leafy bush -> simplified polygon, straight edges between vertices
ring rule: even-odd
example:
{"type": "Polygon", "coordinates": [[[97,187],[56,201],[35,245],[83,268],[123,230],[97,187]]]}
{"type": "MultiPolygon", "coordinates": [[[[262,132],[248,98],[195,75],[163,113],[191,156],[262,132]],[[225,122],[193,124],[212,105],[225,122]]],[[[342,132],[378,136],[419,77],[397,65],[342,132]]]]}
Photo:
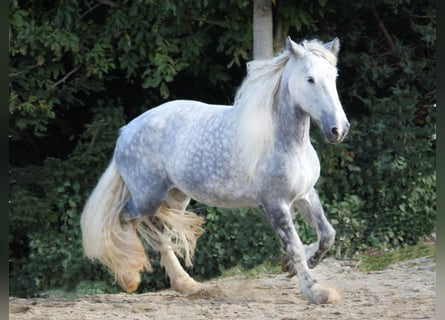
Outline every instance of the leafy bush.
{"type": "MultiPolygon", "coordinates": [[[[11,168],[10,173],[10,243],[9,247],[10,285],[11,292],[18,295],[33,295],[40,291],[55,287],[74,288],[80,279],[100,279],[108,274],[103,267],[92,264],[83,257],[79,217],[86,199],[108,161],[104,159],[112,153],[118,128],[123,124],[123,109],[118,107],[109,110],[98,106],[95,110],[96,114],[94,119],[87,127],[78,146],[67,160],[54,159],[48,158],[41,167],[11,168]]],[[[105,277],[111,286],[111,278],[105,277]]]]}
{"type": "Polygon", "coordinates": [[[361,167],[360,181],[355,181],[351,178],[356,193],[365,201],[364,210],[366,212],[367,230],[365,234],[367,242],[374,246],[399,246],[403,244],[413,244],[417,242],[420,236],[430,233],[434,230],[436,217],[435,204],[436,195],[435,180],[435,142],[433,138],[434,128],[430,123],[434,121],[434,108],[425,106],[425,110],[428,114],[428,124],[419,127],[415,122],[414,115],[418,99],[415,95],[415,90],[403,90],[388,98],[379,99],[373,106],[373,111],[375,115],[365,118],[358,129],[351,138],[357,160],[361,167]]]}
{"type": "Polygon", "coordinates": [[[416,243],[421,236],[430,234],[434,229],[436,217],[435,122],[435,97],[436,93],[435,76],[435,5],[430,1],[419,3],[387,0],[375,2],[360,1],[351,6],[350,2],[342,1],[328,3],[328,7],[336,14],[345,10],[350,12],[349,16],[337,16],[338,20],[332,20],[327,15],[322,28],[342,35],[342,50],[339,62],[340,78],[339,87],[344,106],[352,121],[350,134],[341,146],[328,146],[315,134],[316,144],[322,160],[322,172],[319,184],[319,190],[331,219],[337,221],[338,239],[348,239],[344,249],[341,241],[337,241],[336,251],[351,254],[357,249],[369,247],[396,247],[416,243]],[[345,211],[346,221],[331,211],[337,206],[345,211]],[[391,34],[390,39],[382,35],[382,29],[391,34]],[[375,24],[362,23],[370,20],[375,24]],[[356,17],[350,22],[350,16],[356,17]]]}
{"type": "Polygon", "coordinates": [[[278,261],[282,255],[281,242],[270,225],[263,211],[259,209],[227,209],[208,207],[197,211],[205,211],[205,232],[198,241],[195,260],[194,263],[193,272],[201,276],[208,277],[218,274],[231,267],[238,264],[246,268],[250,268],[267,260],[278,261]]]}

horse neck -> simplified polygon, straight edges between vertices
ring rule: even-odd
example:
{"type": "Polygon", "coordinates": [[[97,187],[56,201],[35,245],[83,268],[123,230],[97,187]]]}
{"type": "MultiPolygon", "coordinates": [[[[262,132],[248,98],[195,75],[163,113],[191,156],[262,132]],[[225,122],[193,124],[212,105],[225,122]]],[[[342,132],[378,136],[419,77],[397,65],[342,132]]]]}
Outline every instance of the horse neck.
{"type": "Polygon", "coordinates": [[[275,111],[276,123],[277,124],[276,131],[277,138],[276,141],[286,150],[292,150],[295,148],[300,148],[310,143],[309,131],[310,127],[310,116],[292,101],[287,85],[283,81],[276,99],[275,111]]]}

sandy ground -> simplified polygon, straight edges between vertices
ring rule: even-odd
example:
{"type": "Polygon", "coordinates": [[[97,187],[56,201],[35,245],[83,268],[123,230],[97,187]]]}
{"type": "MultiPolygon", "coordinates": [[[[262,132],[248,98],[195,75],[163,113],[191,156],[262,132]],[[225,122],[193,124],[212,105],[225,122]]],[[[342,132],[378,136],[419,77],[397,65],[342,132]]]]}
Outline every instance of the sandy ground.
{"type": "Polygon", "coordinates": [[[332,258],[325,259],[314,271],[321,283],[335,288],[342,296],[342,300],[335,305],[311,305],[301,296],[296,279],[288,280],[285,275],[261,275],[254,279],[239,275],[206,282],[210,289],[208,294],[197,296],[185,296],[170,290],[141,294],[128,294],[124,293],[86,296],[81,298],[72,299],[50,298],[21,299],[9,297],[9,320],[37,319],[45,320],[92,319],[158,319],[181,320],[191,319],[195,320],[206,319],[253,319],[257,320],[270,319],[288,320],[305,319],[349,319],[436,319],[436,263],[430,258],[426,257],[394,264],[382,272],[360,273],[355,267],[356,262],[338,261],[332,258]]]}

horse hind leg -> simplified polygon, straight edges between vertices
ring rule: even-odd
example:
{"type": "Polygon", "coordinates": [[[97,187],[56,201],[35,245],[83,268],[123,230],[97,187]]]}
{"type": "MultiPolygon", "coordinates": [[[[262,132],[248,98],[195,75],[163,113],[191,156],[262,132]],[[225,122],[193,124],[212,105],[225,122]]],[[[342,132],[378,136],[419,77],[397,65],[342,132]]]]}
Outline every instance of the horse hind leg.
{"type": "Polygon", "coordinates": [[[184,211],[191,199],[177,189],[171,189],[155,215],[156,226],[153,222],[146,219],[138,230],[141,236],[146,239],[155,250],[161,252],[161,264],[165,269],[169,277],[172,288],[177,291],[184,294],[193,294],[203,290],[203,285],[197,282],[184,270],[179,261],[177,255],[183,258],[187,266],[191,266],[193,254],[196,246],[196,242],[202,232],[201,226],[205,220],[191,212],[184,211]]]}
{"type": "Polygon", "coordinates": [[[203,285],[197,282],[184,270],[179,261],[172,248],[166,247],[161,252],[161,263],[164,267],[170,279],[170,285],[174,290],[183,294],[194,294],[200,291],[204,288],[203,285]]]}
{"type": "Polygon", "coordinates": [[[120,154],[120,160],[123,164],[120,169],[123,179],[127,182],[128,190],[131,195],[126,203],[121,219],[129,225],[134,227],[140,239],[144,240],[149,247],[161,253],[161,263],[165,268],[170,278],[172,287],[179,292],[190,293],[198,291],[200,286],[187,274],[180,264],[176,255],[183,257],[186,265],[190,266],[197,239],[201,233],[201,226],[204,222],[203,218],[184,210],[191,199],[177,189],[169,189],[168,181],[155,166],[148,167],[135,160],[136,165],[124,165],[132,159],[126,159],[124,154],[120,154]]]}
{"type": "Polygon", "coordinates": [[[121,214],[124,210],[125,204],[130,196],[129,192],[118,171],[114,158],[100,179],[85,205],[81,218],[82,239],[85,256],[93,260],[97,259],[110,269],[115,275],[117,281],[121,287],[128,291],[132,291],[136,290],[140,282],[140,272],[144,270],[151,270],[151,266],[145,254],[143,245],[137,235],[136,230],[133,224],[121,221],[121,214]]]}

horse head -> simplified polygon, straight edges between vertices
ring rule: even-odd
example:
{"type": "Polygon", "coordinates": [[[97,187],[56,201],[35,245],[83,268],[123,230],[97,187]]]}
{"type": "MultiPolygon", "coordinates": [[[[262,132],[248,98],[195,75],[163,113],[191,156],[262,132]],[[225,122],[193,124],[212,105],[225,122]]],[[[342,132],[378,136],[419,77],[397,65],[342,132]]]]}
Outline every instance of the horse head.
{"type": "Polygon", "coordinates": [[[290,69],[288,81],[288,89],[293,103],[298,106],[312,118],[317,123],[327,140],[332,143],[337,143],[342,141],[348,132],[350,125],[341,105],[338,95],[336,86],[337,70],[336,64],[340,45],[338,38],[326,43],[322,43],[316,40],[308,41],[303,41],[300,45],[287,37],[286,46],[286,50],[290,52],[290,57],[288,65],[290,69]]]}

